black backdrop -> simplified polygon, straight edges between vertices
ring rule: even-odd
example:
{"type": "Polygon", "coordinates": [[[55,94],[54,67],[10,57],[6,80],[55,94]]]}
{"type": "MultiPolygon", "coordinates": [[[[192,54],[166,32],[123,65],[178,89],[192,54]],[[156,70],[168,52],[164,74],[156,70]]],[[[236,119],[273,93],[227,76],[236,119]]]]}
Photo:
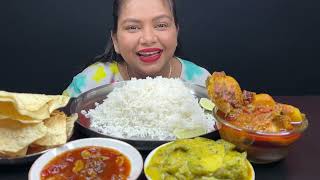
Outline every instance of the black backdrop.
{"type": "MultiPolygon", "coordinates": [[[[317,62],[320,57],[320,5],[319,0],[182,0],[178,0],[178,14],[181,26],[180,33],[182,49],[182,57],[190,60],[206,68],[210,71],[223,70],[235,77],[244,89],[260,92],[267,92],[273,95],[299,95],[320,94],[320,70],[317,62]]],[[[111,0],[9,0],[0,2],[0,62],[0,89],[11,91],[58,94],[62,92],[72,79],[91,58],[103,52],[109,33],[111,21],[111,0]]]]}

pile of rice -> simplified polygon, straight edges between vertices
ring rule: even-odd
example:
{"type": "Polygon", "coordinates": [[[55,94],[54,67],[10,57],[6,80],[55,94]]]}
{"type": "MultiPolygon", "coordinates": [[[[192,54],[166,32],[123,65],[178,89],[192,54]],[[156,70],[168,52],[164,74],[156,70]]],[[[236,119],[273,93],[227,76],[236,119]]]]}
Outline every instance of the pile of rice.
{"type": "Polygon", "coordinates": [[[203,129],[208,132],[213,130],[214,121],[206,116],[203,109],[199,106],[197,98],[192,95],[190,89],[188,89],[180,79],[170,79],[159,77],[154,78],[140,79],[133,79],[127,82],[123,87],[115,88],[107,97],[102,104],[96,104],[96,108],[91,110],[82,112],[86,117],[91,119],[91,127],[105,134],[117,137],[126,138],[145,138],[161,140],[172,139],[176,138],[173,132],[176,129],[203,129]]]}

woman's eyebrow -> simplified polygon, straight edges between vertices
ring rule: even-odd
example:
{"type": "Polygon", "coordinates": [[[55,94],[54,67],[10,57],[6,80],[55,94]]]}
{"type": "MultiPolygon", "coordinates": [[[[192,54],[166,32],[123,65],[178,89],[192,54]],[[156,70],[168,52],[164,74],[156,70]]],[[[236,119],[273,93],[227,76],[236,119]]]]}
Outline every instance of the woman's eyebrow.
{"type": "Polygon", "coordinates": [[[133,18],[127,18],[121,22],[122,25],[126,23],[140,23],[141,21],[137,19],[133,18]]]}
{"type": "MultiPolygon", "coordinates": [[[[133,18],[128,18],[124,19],[121,23],[121,25],[128,23],[141,23],[141,21],[137,19],[133,18]]],[[[153,21],[157,21],[161,19],[167,19],[171,20],[174,19],[170,16],[166,15],[160,15],[155,17],[151,20],[153,21]]]]}
{"type": "Polygon", "coordinates": [[[160,19],[167,19],[171,20],[174,19],[170,16],[166,15],[162,15],[158,16],[154,18],[153,17],[153,21],[156,21],[160,19]]]}

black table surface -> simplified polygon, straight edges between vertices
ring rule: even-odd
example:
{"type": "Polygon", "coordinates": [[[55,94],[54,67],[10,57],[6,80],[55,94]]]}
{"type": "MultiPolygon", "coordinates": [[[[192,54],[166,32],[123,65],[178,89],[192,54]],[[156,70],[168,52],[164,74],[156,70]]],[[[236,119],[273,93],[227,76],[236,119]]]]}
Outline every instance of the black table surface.
{"type": "MultiPolygon", "coordinates": [[[[309,121],[309,126],[304,134],[291,148],[288,155],[285,159],[275,163],[264,165],[253,165],[256,175],[256,180],[275,180],[280,179],[282,180],[319,179],[320,170],[319,166],[320,162],[320,142],[318,138],[320,138],[320,107],[319,109],[320,96],[279,96],[274,98],[280,102],[293,105],[299,107],[301,111],[305,113],[309,121]]],[[[0,165],[0,180],[13,180],[28,179],[28,171],[32,164],[28,164],[24,165],[0,165]]],[[[149,152],[147,151],[140,151],[144,159],[147,156],[149,152]]],[[[76,132],[76,138],[85,138],[85,136],[78,132],[76,132]]],[[[146,179],[142,173],[139,179],[146,179]]]]}

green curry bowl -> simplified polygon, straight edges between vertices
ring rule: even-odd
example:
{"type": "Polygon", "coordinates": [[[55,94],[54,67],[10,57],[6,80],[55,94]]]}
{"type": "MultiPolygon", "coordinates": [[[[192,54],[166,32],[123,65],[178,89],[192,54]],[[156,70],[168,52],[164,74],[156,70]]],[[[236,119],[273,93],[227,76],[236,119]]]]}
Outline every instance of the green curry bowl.
{"type": "Polygon", "coordinates": [[[235,151],[235,145],[223,140],[218,140],[216,141],[199,137],[192,139],[187,139],[179,140],[161,145],[152,151],[147,157],[144,164],[144,172],[148,180],[175,179],[230,179],[255,180],[255,173],[253,168],[249,161],[246,158],[246,153],[242,153],[235,151]]]}

